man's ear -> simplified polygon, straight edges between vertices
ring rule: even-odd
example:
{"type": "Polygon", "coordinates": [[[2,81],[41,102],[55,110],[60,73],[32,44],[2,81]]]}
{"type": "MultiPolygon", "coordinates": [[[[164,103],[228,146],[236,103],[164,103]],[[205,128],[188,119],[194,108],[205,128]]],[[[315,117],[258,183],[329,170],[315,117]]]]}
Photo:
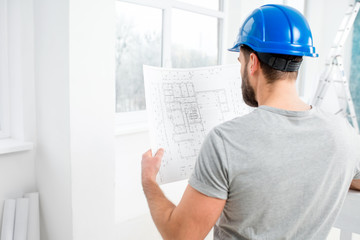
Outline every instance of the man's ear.
{"type": "Polygon", "coordinates": [[[256,54],[255,53],[251,53],[250,55],[249,66],[248,73],[249,71],[250,75],[254,75],[260,68],[260,63],[258,58],[256,54]]]}

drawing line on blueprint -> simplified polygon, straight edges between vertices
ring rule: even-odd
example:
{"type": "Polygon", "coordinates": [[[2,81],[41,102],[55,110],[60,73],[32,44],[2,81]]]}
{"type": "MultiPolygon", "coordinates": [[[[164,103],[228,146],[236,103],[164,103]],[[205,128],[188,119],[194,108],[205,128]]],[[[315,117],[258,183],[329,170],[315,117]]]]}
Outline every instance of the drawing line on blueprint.
{"type": "Polygon", "coordinates": [[[166,69],[144,66],[144,74],[147,106],[150,123],[150,136],[152,144],[152,148],[155,150],[160,147],[164,148],[165,152],[158,177],[159,183],[164,183],[188,178],[194,167],[197,155],[200,150],[203,141],[207,133],[215,126],[225,121],[245,113],[249,112],[242,100],[241,95],[241,87],[238,66],[225,67],[219,66],[207,68],[191,69],[166,69]]]}

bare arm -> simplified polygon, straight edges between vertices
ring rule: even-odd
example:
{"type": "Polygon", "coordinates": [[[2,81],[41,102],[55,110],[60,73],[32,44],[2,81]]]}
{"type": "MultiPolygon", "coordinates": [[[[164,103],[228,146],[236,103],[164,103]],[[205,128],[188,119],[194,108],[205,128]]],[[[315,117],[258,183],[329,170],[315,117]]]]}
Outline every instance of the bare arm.
{"type": "Polygon", "coordinates": [[[360,191],[360,179],[355,179],[357,180],[353,180],[351,184],[350,189],[355,190],[356,190],[360,191]]]}
{"type": "Polygon", "coordinates": [[[226,200],[209,197],[204,195],[188,185],[182,198],[178,206],[176,206],[169,201],[165,196],[156,182],[156,175],[158,171],[163,154],[163,150],[161,148],[153,158],[150,150],[143,155],[142,164],[142,183],[144,192],[147,199],[151,214],[154,222],[163,238],[172,240],[181,239],[185,239],[189,240],[196,239],[204,239],[216,222],[220,215],[225,205],[226,200]]]}

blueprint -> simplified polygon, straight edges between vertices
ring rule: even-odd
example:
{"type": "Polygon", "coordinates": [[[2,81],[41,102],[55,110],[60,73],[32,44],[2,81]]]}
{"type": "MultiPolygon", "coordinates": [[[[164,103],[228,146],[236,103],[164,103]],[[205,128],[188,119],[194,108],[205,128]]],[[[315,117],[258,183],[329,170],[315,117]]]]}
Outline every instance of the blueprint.
{"type": "Polygon", "coordinates": [[[188,178],[192,172],[205,135],[215,126],[223,122],[248,113],[252,110],[242,101],[240,70],[240,65],[226,65],[224,66],[218,66],[201,68],[183,69],[168,69],[148,66],[144,66],[144,77],[147,112],[149,120],[149,127],[151,146],[154,155],[159,147],[166,149],[163,158],[157,180],[161,184],[182,180],[188,178]]]}

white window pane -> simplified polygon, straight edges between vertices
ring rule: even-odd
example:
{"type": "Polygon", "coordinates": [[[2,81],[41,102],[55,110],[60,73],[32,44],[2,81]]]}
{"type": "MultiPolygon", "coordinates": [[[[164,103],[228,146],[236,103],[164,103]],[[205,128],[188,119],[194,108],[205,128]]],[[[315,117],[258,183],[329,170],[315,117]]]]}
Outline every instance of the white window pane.
{"type": "Polygon", "coordinates": [[[217,64],[218,54],[218,22],[217,18],[174,9],[172,19],[172,66],[179,68],[208,66],[217,64]]]}
{"type": "Polygon", "coordinates": [[[219,10],[219,0],[180,0],[181,2],[185,2],[191,4],[196,5],[207,8],[215,10],[219,10]]]}
{"type": "Polygon", "coordinates": [[[161,66],[161,59],[162,19],[162,10],[118,1],[116,5],[117,16],[116,21],[117,26],[116,37],[116,112],[125,112],[143,110],[146,108],[145,101],[142,64],[157,66],[161,66]]]}
{"type": "Polygon", "coordinates": [[[298,10],[303,14],[304,14],[304,2],[306,1],[302,0],[288,0],[284,1],[284,4],[292,7],[293,7],[298,10]]]}

